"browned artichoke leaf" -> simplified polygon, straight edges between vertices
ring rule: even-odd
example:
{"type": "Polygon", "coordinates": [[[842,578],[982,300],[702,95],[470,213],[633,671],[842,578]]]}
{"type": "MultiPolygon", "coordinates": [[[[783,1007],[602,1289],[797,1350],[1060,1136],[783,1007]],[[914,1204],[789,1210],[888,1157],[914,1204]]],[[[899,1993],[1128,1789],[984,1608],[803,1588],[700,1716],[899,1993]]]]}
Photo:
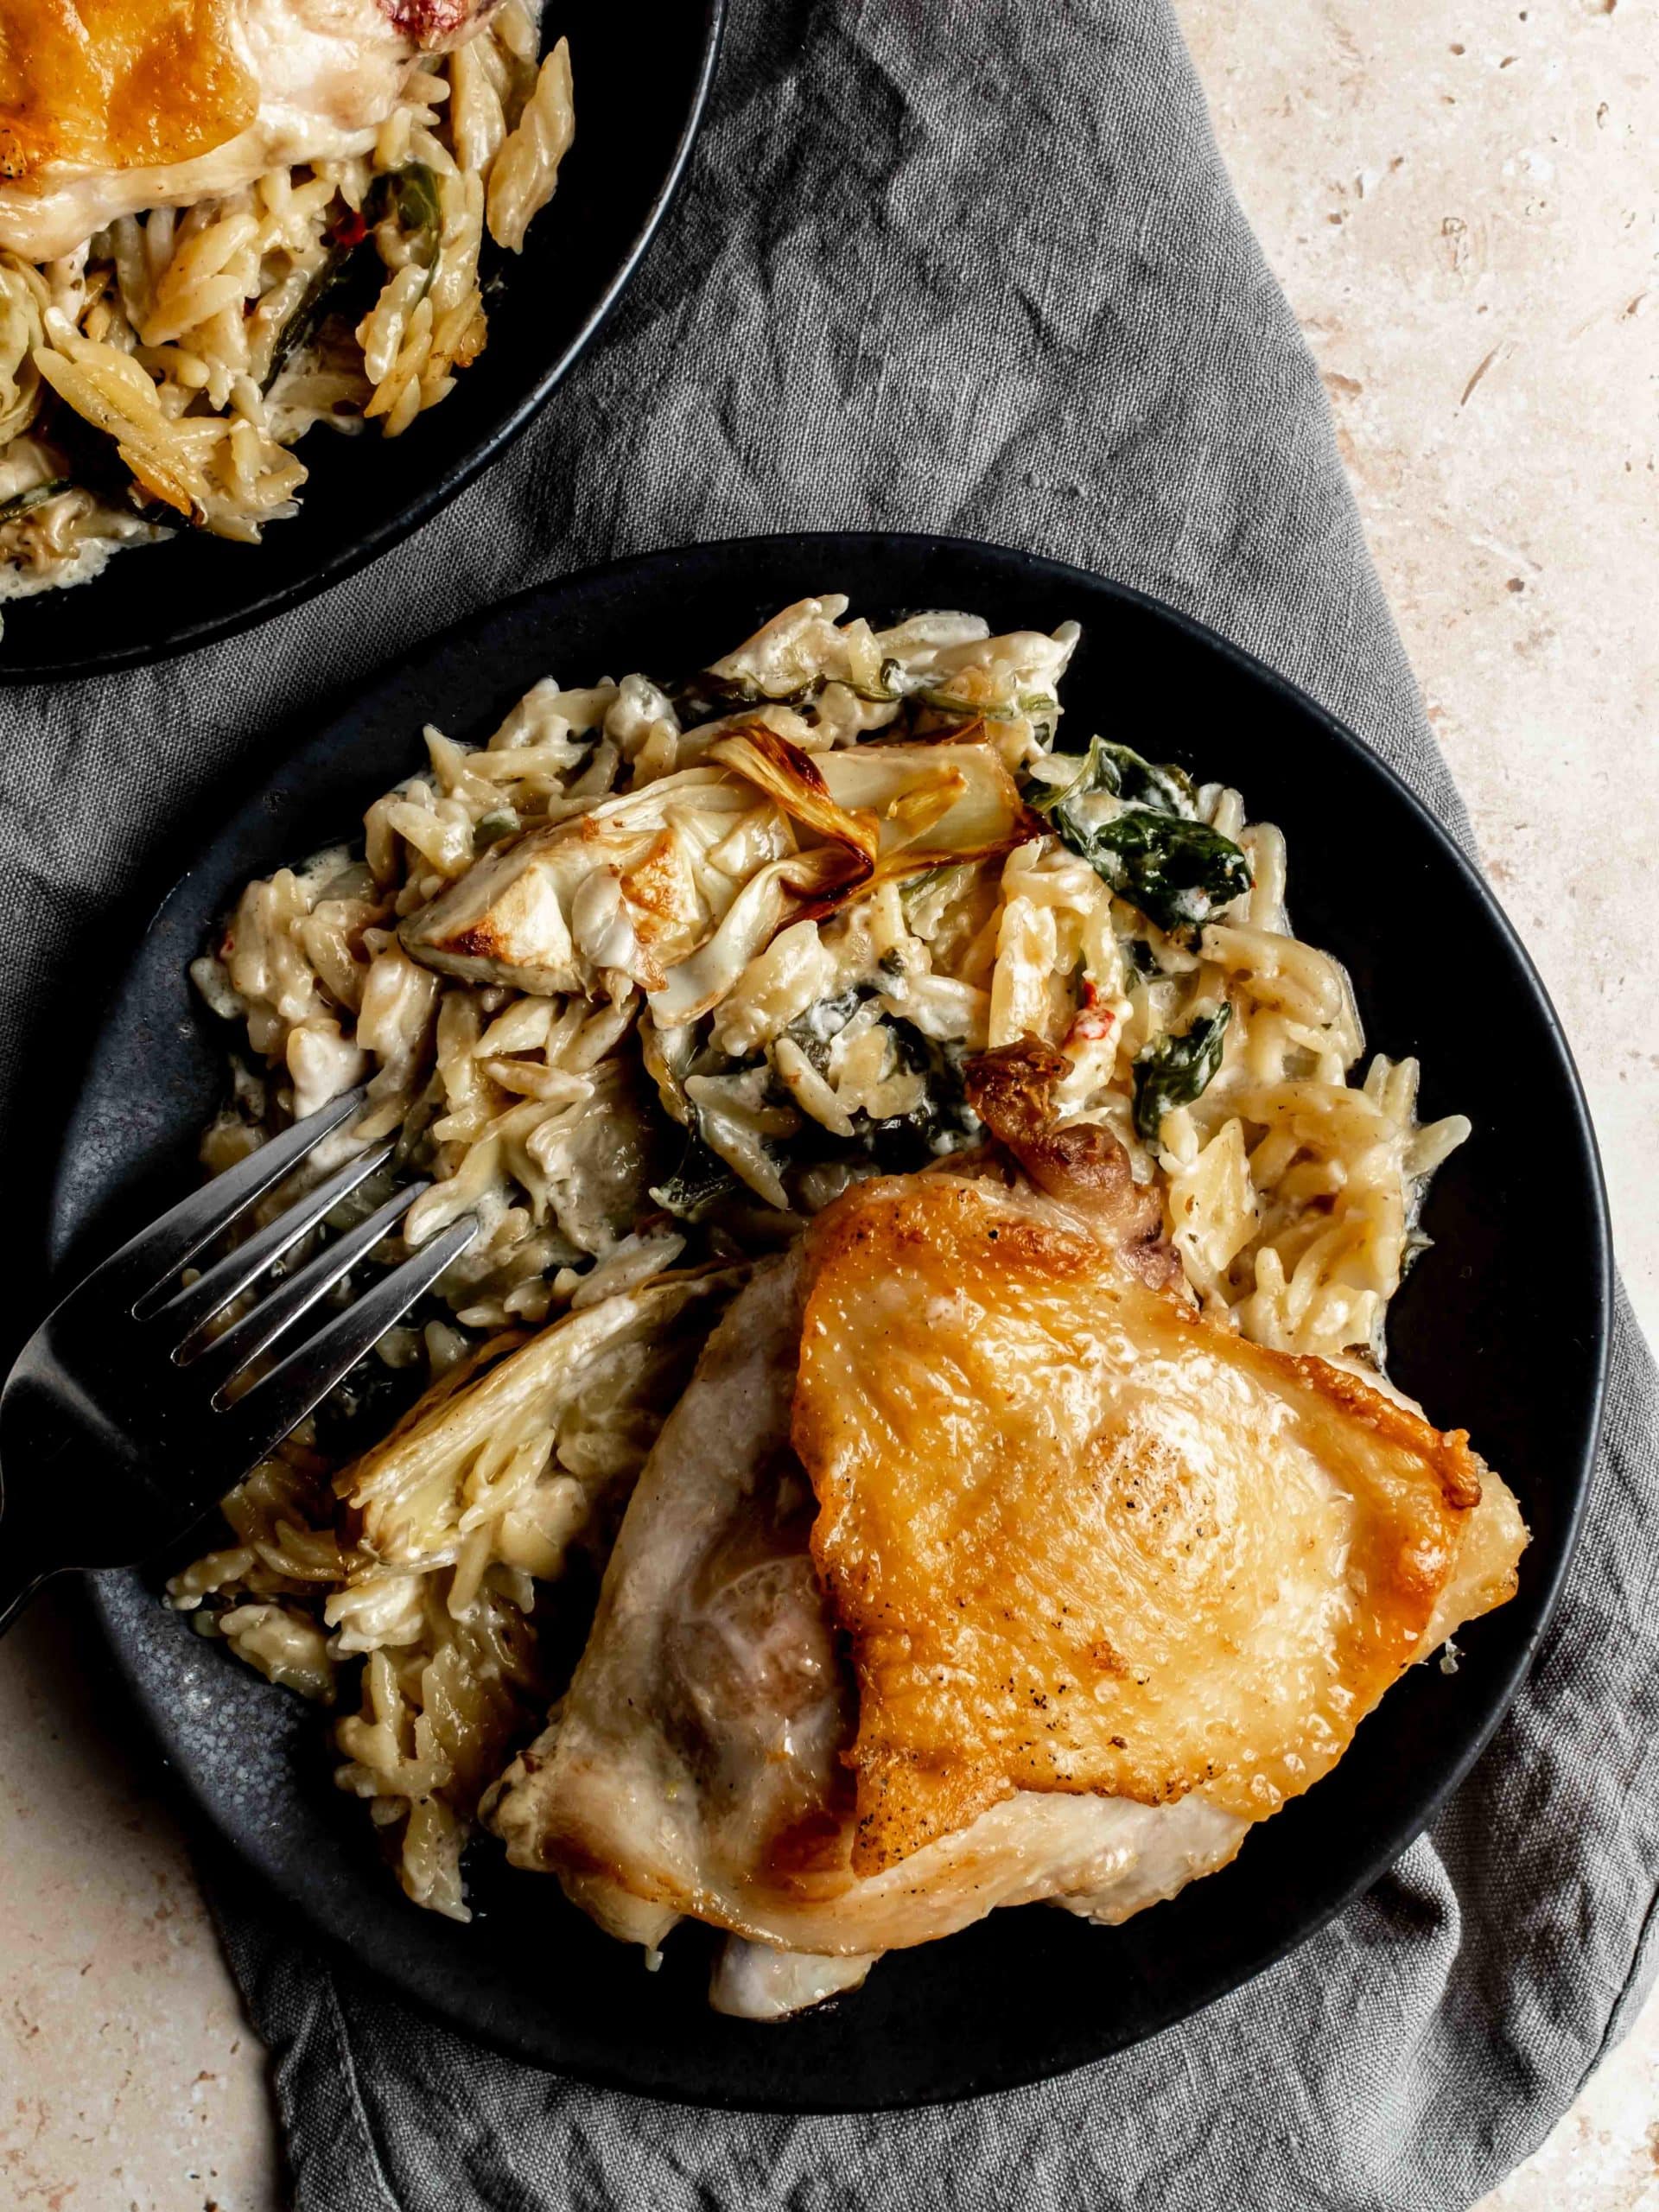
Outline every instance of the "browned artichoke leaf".
{"type": "Polygon", "coordinates": [[[340,1472],[334,1485],[356,1536],[360,1573],[424,1572],[454,1562],[474,1530],[492,1529],[496,1554],[533,1573],[556,1574],[566,1548],[629,1487],[743,1270],[727,1268],[667,1274],[561,1317],[514,1351],[475,1371],[458,1388],[440,1382],[395,1433],[340,1472]]]}

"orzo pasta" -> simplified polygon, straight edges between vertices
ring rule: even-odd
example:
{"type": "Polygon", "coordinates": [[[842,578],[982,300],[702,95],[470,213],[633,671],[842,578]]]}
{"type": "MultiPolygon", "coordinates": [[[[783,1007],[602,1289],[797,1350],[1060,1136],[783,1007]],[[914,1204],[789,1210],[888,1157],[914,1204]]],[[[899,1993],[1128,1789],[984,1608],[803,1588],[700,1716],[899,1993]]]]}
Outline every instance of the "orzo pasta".
{"type": "MultiPolygon", "coordinates": [[[[492,251],[520,250],[530,221],[551,196],[575,128],[569,53],[563,38],[540,60],[539,0],[461,10],[466,42],[450,51],[397,48],[387,99],[368,125],[330,137],[353,151],[239,172],[226,150],[232,188],[114,215],[52,258],[33,258],[16,240],[74,234],[21,183],[0,186],[0,599],[22,596],[94,576],[114,550],[190,527],[246,543],[294,512],[308,470],[293,448],[316,425],[397,436],[445,397],[487,341],[484,293],[492,251]]],[[[0,178],[18,175],[0,117],[0,178]]],[[[188,177],[201,164],[188,162],[153,175],[188,177]]]]}
{"type": "MultiPolygon", "coordinates": [[[[209,1003],[246,1035],[233,1099],[205,1143],[214,1169],[346,1087],[366,1083],[365,1111],[311,1172],[395,1134],[398,1170],[432,1179],[405,1219],[410,1243],[470,1211],[482,1230],[417,1319],[391,1335],[350,1387],[372,1442],[314,1422],[228,1499],[226,1544],[175,1580],[173,1599],[272,1678],[352,1708],[338,1726],[342,1785],[365,1797],[418,1901],[463,1915],[460,1854],[482,1793],[557,1687],[628,1488],[701,1344],[752,1258],[783,1245],[854,1179],[969,1154],[982,1140],[962,1077],[967,1056],[1035,1036],[1060,1057],[1062,1117],[1109,1127],[1161,1203],[1192,1302],[1263,1345],[1381,1366],[1386,1310],[1412,1255],[1421,1191],[1468,1123],[1417,1122],[1415,1063],[1370,1059],[1343,968],[1290,931],[1283,838],[1231,789],[1142,759],[1128,728],[1056,749],[1076,626],[995,637],[972,615],[929,613],[876,629],[831,596],[787,607],[744,645],[687,679],[659,668],[570,689],[544,678],[481,746],[428,728],[426,767],[369,808],[362,842],[251,884],[194,975],[209,1003]],[[401,1376],[426,1392],[388,1436],[376,1406],[401,1376]]],[[[385,1193],[378,1178],[350,1202],[365,1211],[385,1193]]]]}

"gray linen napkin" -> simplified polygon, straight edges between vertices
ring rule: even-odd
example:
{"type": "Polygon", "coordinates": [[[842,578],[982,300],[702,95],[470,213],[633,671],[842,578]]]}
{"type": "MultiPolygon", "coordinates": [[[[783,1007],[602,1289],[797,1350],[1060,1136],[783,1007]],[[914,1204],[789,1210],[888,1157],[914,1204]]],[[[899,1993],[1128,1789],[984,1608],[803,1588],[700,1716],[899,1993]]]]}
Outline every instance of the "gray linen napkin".
{"type": "MultiPolygon", "coordinates": [[[[0,805],[9,944],[0,1046],[8,1061],[61,981],[37,963],[41,944],[92,947],[124,889],[183,804],[326,691],[503,592],[613,551],[784,527],[929,526],[1019,544],[1102,569],[1189,610],[1282,671],[1357,729],[1466,838],[1467,820],[1433,745],[1362,541],[1311,359],[1231,196],[1166,0],[736,0],[721,86],[686,193],[613,330],[517,450],[421,537],[348,585],[255,637],[99,688],[8,698],[10,788],[0,805]]],[[[1060,2212],[1060,2207],[1459,2212],[1536,2145],[1626,2023],[1649,1972],[1659,1789],[1645,1745],[1659,1717],[1659,1635],[1644,1526],[1656,1474],[1656,1374],[1621,1301],[1600,1485],[1569,1591],[1528,1689],[1465,1789],[1386,1880],[1304,1950],[1187,2024],[1107,2063],[1031,2092],[912,2116],[799,2120],[702,2113],[582,2088],[480,2051],[416,2016],[357,1970],[326,1961],[238,1884],[219,1894],[226,1943],[276,2067],[302,2212],[503,2212],[522,2208],[1060,2212]]]]}

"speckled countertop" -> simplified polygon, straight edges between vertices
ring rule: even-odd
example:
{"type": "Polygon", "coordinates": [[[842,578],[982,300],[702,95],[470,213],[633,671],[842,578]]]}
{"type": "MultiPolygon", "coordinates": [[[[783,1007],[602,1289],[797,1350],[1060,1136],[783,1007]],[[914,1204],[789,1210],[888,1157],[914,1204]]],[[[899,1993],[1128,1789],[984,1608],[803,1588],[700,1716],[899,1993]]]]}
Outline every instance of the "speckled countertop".
{"type": "MultiPolygon", "coordinates": [[[[1444,747],[1468,797],[1490,869],[1567,1022],[1601,1136],[1623,1267],[1649,1334],[1659,1332],[1659,965],[1650,957],[1648,872],[1659,835],[1659,20],[1652,0],[1177,0],[1240,192],[1319,355],[1372,543],[1444,747]]],[[[275,2212],[284,2203],[259,2048],[243,2019],[156,1778],[107,1726],[108,1699],[62,1605],[44,1603],[0,1649],[0,2204],[29,2212],[275,2212]]],[[[1507,2212],[1659,2212],[1659,2003],[1537,2154],[1487,2202],[1507,2212]]]]}

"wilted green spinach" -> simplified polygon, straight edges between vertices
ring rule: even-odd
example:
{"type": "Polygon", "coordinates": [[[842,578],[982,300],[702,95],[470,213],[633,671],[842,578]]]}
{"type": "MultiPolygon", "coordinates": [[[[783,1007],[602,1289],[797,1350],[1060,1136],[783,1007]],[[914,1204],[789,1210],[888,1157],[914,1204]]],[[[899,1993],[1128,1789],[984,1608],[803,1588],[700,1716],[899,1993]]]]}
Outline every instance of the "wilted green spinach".
{"type": "Polygon", "coordinates": [[[1250,888],[1253,878],[1248,856],[1237,846],[1198,818],[1192,783],[1179,768],[1154,766],[1128,747],[1096,738],[1073,779],[1062,787],[1032,788],[1027,796],[1065,844],[1087,861],[1112,890],[1169,935],[1195,947],[1201,927],[1219,909],[1250,888]],[[1087,803],[1100,796],[1122,802],[1118,811],[1109,813],[1087,803]]]}
{"type": "MultiPolygon", "coordinates": [[[[875,1120],[861,1109],[853,1116],[856,1139],[861,1149],[887,1173],[906,1172],[968,1141],[978,1130],[977,1120],[968,1105],[963,1069],[967,1052],[958,1042],[933,1040],[905,1017],[888,1012],[882,1018],[898,1065],[923,1077],[924,1096],[909,1114],[875,1120]]],[[[859,984],[810,1008],[789,1025],[785,1033],[821,1075],[828,1075],[831,1044],[861,1006],[876,995],[868,985],[859,984]]]]}
{"type": "Polygon", "coordinates": [[[0,523],[11,521],[32,511],[71,488],[70,479],[60,477],[27,488],[0,502],[0,523]]]}
{"type": "Polygon", "coordinates": [[[330,243],[277,337],[271,352],[262,389],[268,393],[291,360],[316,336],[325,321],[335,315],[353,324],[366,312],[385,270],[370,238],[373,229],[390,217],[420,240],[417,258],[428,273],[422,296],[429,289],[442,243],[442,219],[439,186],[435,172],[425,163],[413,162],[374,177],[360,213],[347,215],[330,235],[330,243]]]}
{"type": "Polygon", "coordinates": [[[425,162],[413,162],[375,177],[365,204],[365,213],[371,229],[390,216],[407,232],[414,233],[422,242],[422,264],[429,270],[435,265],[442,239],[443,222],[440,189],[435,172],[425,162]]]}
{"type": "Polygon", "coordinates": [[[685,726],[763,705],[782,705],[798,710],[814,702],[830,684],[838,683],[868,704],[895,704],[902,696],[893,680],[899,671],[899,663],[891,658],[883,661],[876,685],[866,688],[845,679],[819,673],[784,691],[768,692],[748,675],[730,677],[703,670],[669,688],[668,695],[685,726]]]}
{"type": "Polygon", "coordinates": [[[695,1132],[688,1135],[678,1163],[663,1185],[651,1186],[650,1196],[670,1215],[683,1222],[696,1223],[713,1205],[736,1193],[737,1179],[731,1169],[695,1132]]]}
{"type": "Polygon", "coordinates": [[[1134,1120],[1138,1133],[1149,1145],[1157,1143],[1164,1116],[1176,1107],[1190,1104],[1203,1094],[1220,1067],[1224,1035],[1231,1017],[1231,1006],[1224,1001],[1213,1013],[1196,1018],[1184,1033],[1164,1034],[1138,1056],[1134,1067],[1134,1120]]]}

